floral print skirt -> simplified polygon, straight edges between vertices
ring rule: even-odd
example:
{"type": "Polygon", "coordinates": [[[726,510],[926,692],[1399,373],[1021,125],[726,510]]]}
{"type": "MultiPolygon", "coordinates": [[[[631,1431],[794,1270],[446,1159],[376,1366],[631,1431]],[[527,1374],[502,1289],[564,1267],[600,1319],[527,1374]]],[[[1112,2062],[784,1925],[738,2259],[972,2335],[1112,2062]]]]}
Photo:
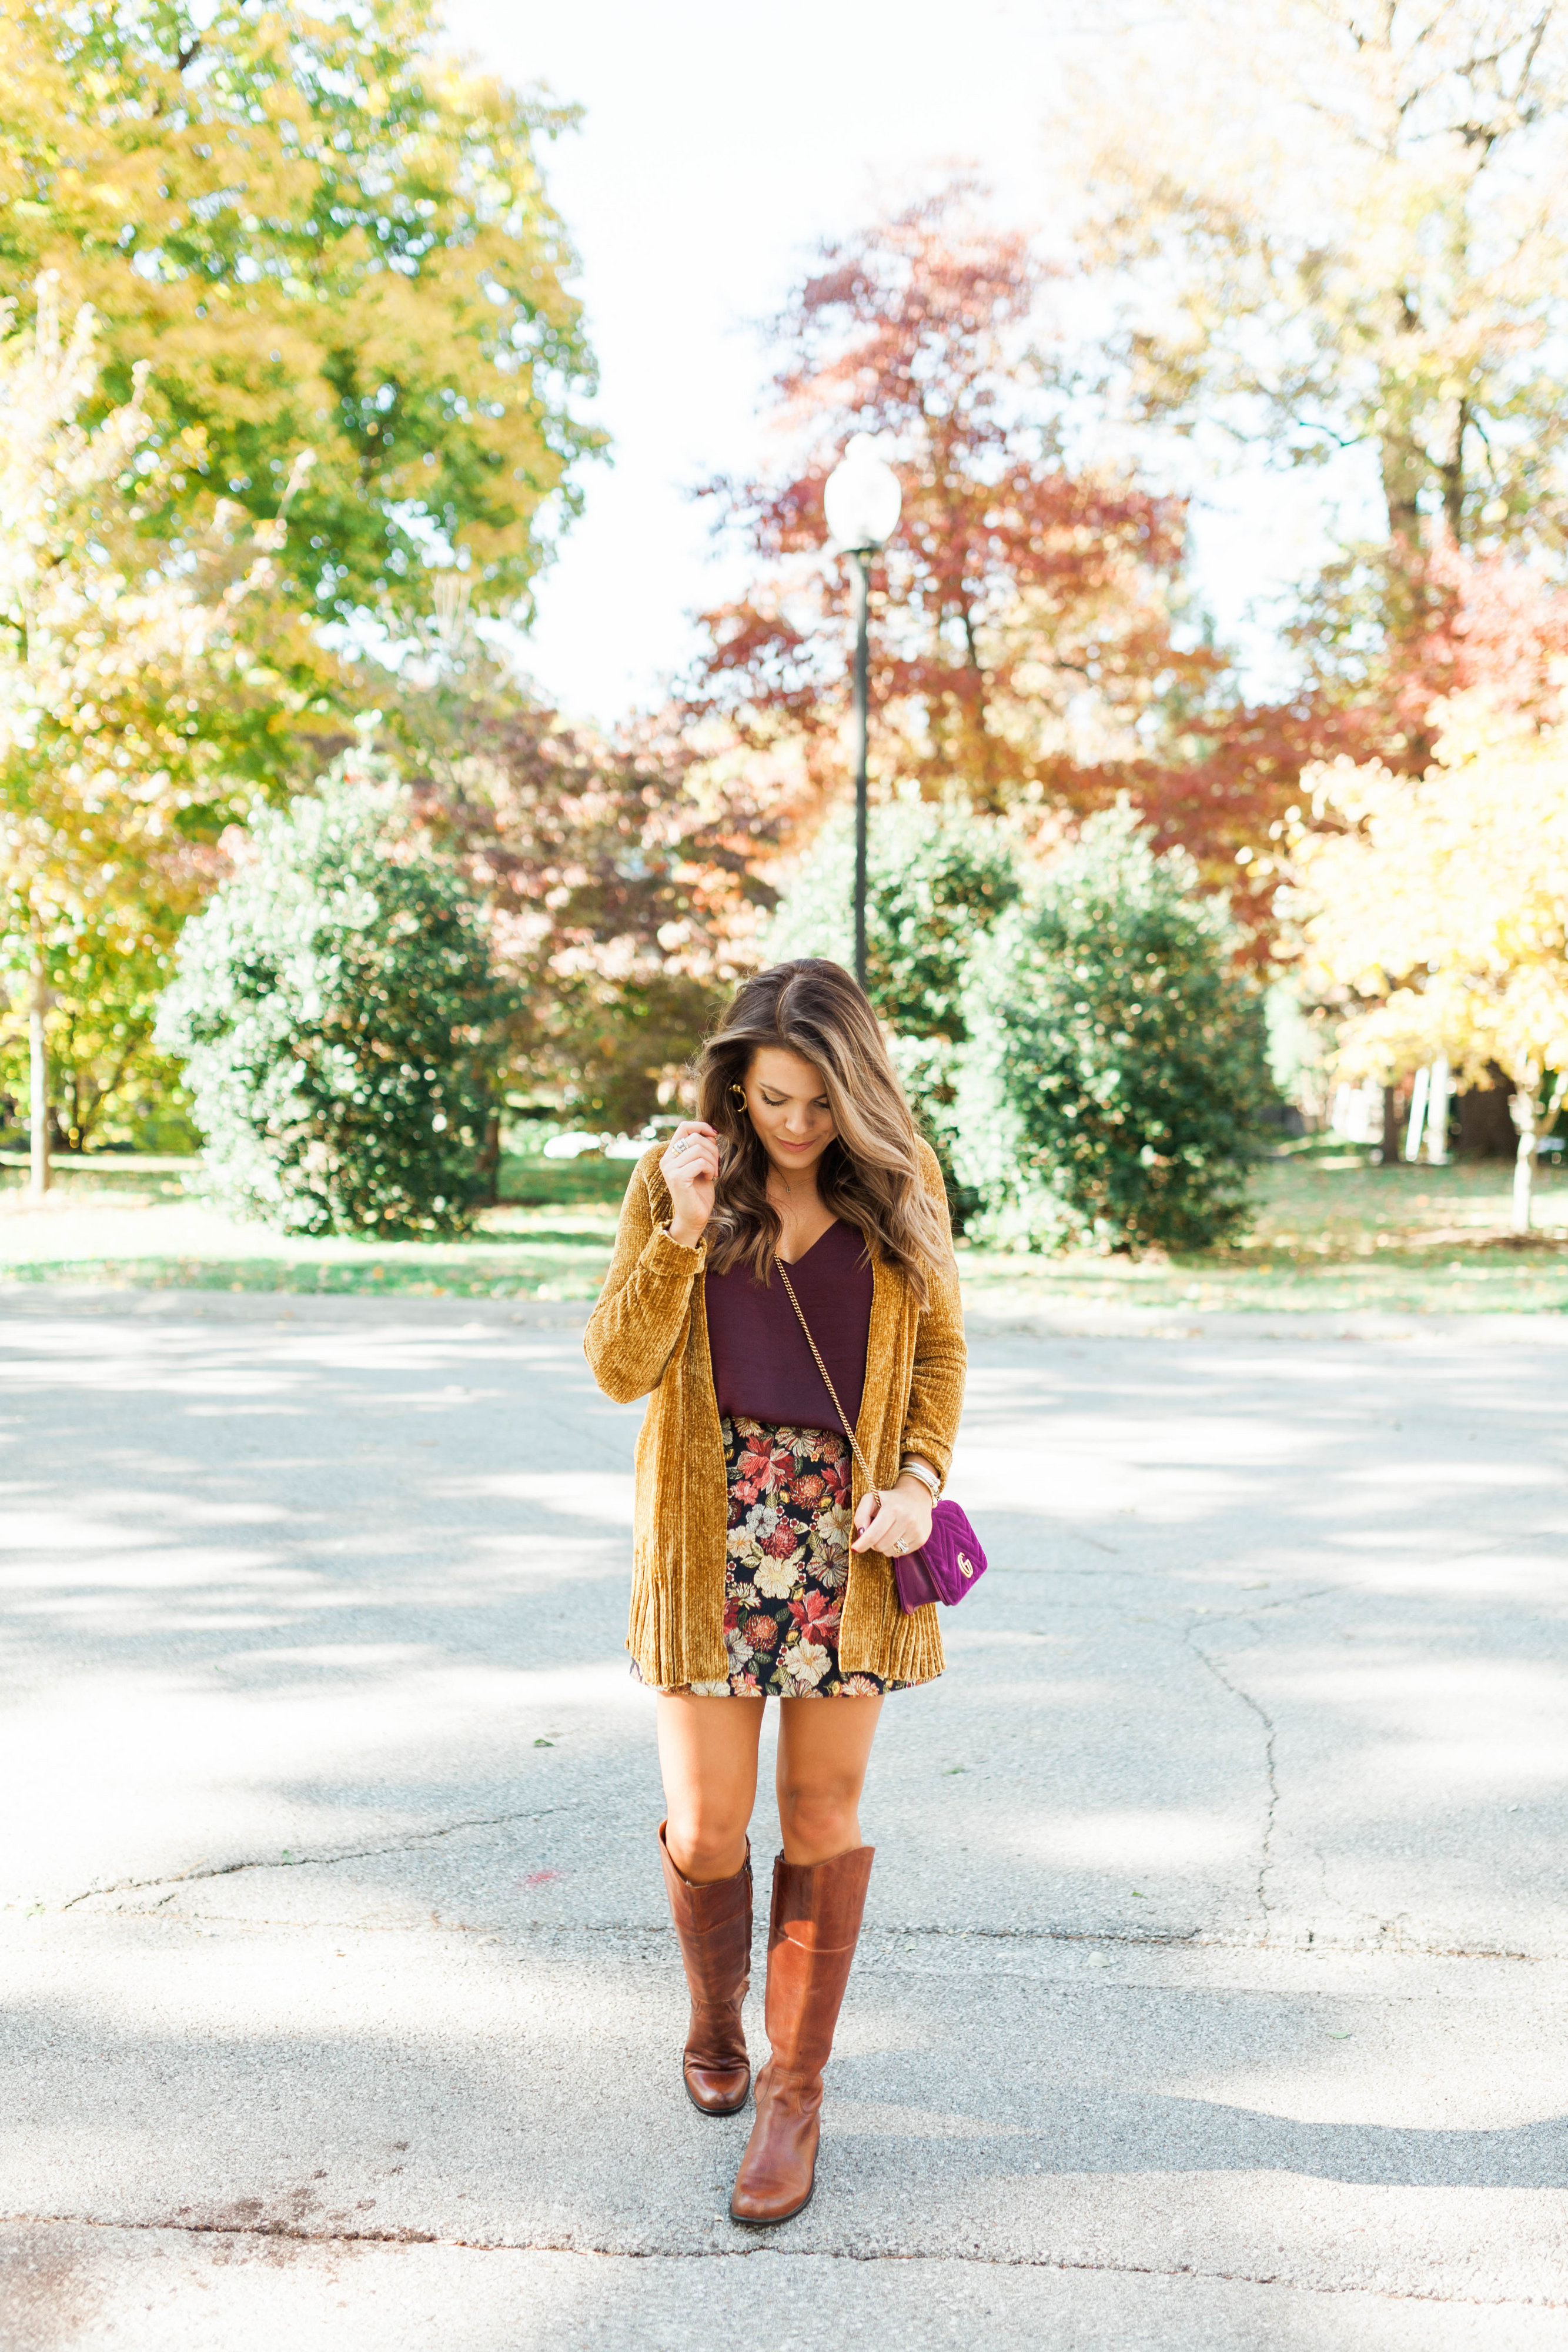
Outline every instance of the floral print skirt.
{"type": "Polygon", "coordinates": [[[841,1674],[838,1653],[840,1618],[849,1564],[852,1456],[842,1434],[723,1418],[728,1496],[725,1625],[729,1670],[727,1679],[683,1685],[690,1695],[797,1697],[811,1696],[874,1696],[911,1686],[864,1672],[841,1674]]]}

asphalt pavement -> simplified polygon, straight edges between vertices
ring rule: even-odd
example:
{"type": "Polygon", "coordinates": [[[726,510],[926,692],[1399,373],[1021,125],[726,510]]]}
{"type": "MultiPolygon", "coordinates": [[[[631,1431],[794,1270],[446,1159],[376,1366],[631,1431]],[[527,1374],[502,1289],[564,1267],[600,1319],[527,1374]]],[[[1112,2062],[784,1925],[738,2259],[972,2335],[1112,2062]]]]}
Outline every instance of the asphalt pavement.
{"type": "MultiPolygon", "coordinates": [[[[725,2214],[747,2120],[698,2117],[678,2082],[685,1993],[657,1867],[653,1706],[622,1652],[638,1413],[597,1394],[569,1307],[16,1288],[0,1292],[0,2343],[6,2352],[488,2352],[724,2345],[729,2352],[1049,2344],[1061,2352],[1508,2352],[1568,2345],[1568,1318],[1223,1318],[978,1325],[955,1485],[989,1549],[991,1574],[947,1623],[948,1674],[887,1704],[862,1815],[879,1857],[829,2086],[818,2195],[804,2216],[759,2242],[725,2214]]],[[[762,1803],[752,1829],[764,1885],[777,1829],[762,1803]]],[[[761,1934],[748,2022],[761,2057],[761,1934]]]]}

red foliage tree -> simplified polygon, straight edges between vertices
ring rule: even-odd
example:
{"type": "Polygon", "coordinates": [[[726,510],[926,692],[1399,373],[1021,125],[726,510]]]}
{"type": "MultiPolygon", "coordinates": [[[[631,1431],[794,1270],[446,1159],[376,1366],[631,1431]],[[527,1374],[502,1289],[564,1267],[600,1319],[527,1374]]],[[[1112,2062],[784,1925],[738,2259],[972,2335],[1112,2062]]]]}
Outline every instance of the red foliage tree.
{"type": "Polygon", "coordinates": [[[1253,705],[1217,691],[1193,709],[1183,758],[1134,763],[1127,785],[1145,809],[1164,846],[1178,841],[1194,852],[1211,881],[1226,887],[1260,956],[1270,949],[1277,869],[1272,849],[1298,814],[1301,770],[1317,760],[1379,758],[1396,773],[1420,774],[1429,765],[1446,699],[1480,694],[1501,709],[1546,724],[1562,720],[1568,685],[1568,593],[1531,562],[1502,553],[1471,555],[1443,535],[1427,549],[1416,572],[1403,549],[1402,594],[1385,600],[1361,644],[1351,649],[1302,630],[1313,657],[1301,689],[1288,701],[1253,705]]]}
{"type": "Polygon", "coordinates": [[[689,698],[692,710],[723,713],[749,744],[799,740],[819,793],[841,779],[839,731],[846,710],[850,591],[844,565],[825,555],[824,481],[852,432],[876,435],[904,490],[902,523],[873,572],[872,682],[875,765],[935,789],[956,783],[983,809],[1000,809],[1030,795],[1090,807],[1112,793],[1153,732],[1158,703],[1177,683],[1197,693],[1219,667],[1207,651],[1177,648],[1168,610],[1182,556],[1184,509],[1123,474],[1071,467],[1030,340],[1045,271],[1020,234],[995,229],[977,216],[976,185],[966,179],[831,246],[779,320],[779,417],[797,453],[778,478],[707,486],[724,524],[740,532],[760,561],[748,593],[705,615],[712,644],[689,698]]]}
{"type": "Polygon", "coordinates": [[[1067,404],[1052,406],[1051,372],[1038,355],[1039,305],[1047,273],[1022,236],[983,221],[974,183],[962,180],[831,247],[777,323],[779,419],[794,455],[774,478],[707,486],[724,525],[740,533],[758,561],[750,591],[705,616],[711,644],[688,697],[688,713],[722,714],[749,747],[798,745],[816,803],[842,786],[851,623],[847,568],[827,555],[822,487],[852,432],[876,434],[904,490],[900,528],[873,572],[873,773],[915,777],[928,793],[960,786],[981,810],[1031,805],[1081,815],[1126,790],[1146,811],[1162,846],[1180,842],[1231,898],[1261,958],[1272,936],[1273,846],[1289,824],[1304,765],[1343,753],[1419,772],[1430,760],[1436,704],[1450,694],[1484,689],[1513,708],[1550,716],[1568,654],[1568,596],[1519,561],[1433,543],[1414,580],[1405,548],[1397,589],[1371,565],[1358,589],[1329,578],[1297,631],[1306,660],[1300,689],[1272,703],[1249,701],[1220,653],[1178,631],[1186,511],[1128,475],[1073,467],[1066,457],[1067,404]]]}
{"type": "Polygon", "coordinates": [[[769,821],[745,784],[695,772],[692,751],[655,729],[612,740],[564,724],[555,712],[524,699],[507,678],[476,659],[397,702],[391,724],[402,744],[415,819],[455,857],[489,904],[498,963],[519,988],[507,1043],[509,1082],[557,1100],[573,1118],[614,1129],[635,1129],[669,1097],[696,1039],[710,1026],[745,963],[756,917],[774,898],[751,868],[769,838],[769,821]]]}
{"type": "Polygon", "coordinates": [[[1547,725],[1561,721],[1568,679],[1568,593],[1529,560],[1500,553],[1475,555],[1445,537],[1435,546],[1425,563],[1419,622],[1395,640],[1391,649],[1389,709],[1392,729],[1405,739],[1382,751],[1391,765],[1422,769],[1429,762],[1436,730],[1433,715],[1437,702],[1457,695],[1483,695],[1501,709],[1547,725]]]}

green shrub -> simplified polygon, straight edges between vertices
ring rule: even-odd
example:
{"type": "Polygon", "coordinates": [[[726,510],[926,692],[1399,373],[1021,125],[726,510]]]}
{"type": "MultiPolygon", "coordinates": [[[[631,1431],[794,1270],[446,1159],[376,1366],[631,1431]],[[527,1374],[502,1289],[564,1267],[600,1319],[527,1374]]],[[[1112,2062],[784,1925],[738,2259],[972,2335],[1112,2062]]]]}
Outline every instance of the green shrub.
{"type": "MultiPolygon", "coordinates": [[[[1019,853],[1015,835],[1003,821],[975,815],[966,802],[932,803],[907,786],[895,800],[872,810],[868,847],[867,991],[889,1034],[890,1049],[908,1097],[942,1160],[956,1216],[960,1220],[974,1200],[953,1176],[957,1075],[968,1034],[966,1003],[974,960],[1001,915],[1020,897],[1019,853]]],[[[852,969],[853,811],[837,815],[797,870],[767,939],[768,956],[826,955],[852,969]]]]}
{"type": "Polygon", "coordinates": [[[1201,1248],[1230,1237],[1244,1222],[1246,1180],[1269,1087],[1261,993],[1235,969],[1233,934],[1224,904],[1201,893],[1193,862],[1179,849],[1162,856],[1125,803],[1089,820],[1077,844],[1051,867],[1033,904],[1000,929],[971,1007],[976,1036],[959,1097],[959,1171],[981,1191],[1001,1230],[1041,1243],[1077,1235],[1113,1248],[1201,1248]]]}
{"type": "Polygon", "coordinates": [[[395,787],[335,776],[282,814],[262,814],[235,870],[182,935],[177,976],[162,1000],[157,1041],[184,1060],[213,1190],[225,1207],[298,1233],[460,1233],[472,1218],[490,1100],[491,1034],[505,1007],[492,973],[486,929],[472,894],[453,869],[411,842],[395,787]]]}

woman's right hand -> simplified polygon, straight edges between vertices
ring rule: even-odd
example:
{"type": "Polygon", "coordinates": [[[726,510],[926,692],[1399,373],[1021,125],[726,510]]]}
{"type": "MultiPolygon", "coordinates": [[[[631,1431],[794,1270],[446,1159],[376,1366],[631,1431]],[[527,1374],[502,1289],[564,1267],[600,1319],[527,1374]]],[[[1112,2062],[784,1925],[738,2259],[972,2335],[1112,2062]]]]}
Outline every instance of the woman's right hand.
{"type": "Polygon", "coordinates": [[[695,1247],[711,1218],[719,1160],[719,1145],[716,1131],[705,1122],[681,1122],[662,1156],[660,1170],[671,1196],[673,1210],[668,1231],[672,1239],[684,1246],[695,1247]]]}

